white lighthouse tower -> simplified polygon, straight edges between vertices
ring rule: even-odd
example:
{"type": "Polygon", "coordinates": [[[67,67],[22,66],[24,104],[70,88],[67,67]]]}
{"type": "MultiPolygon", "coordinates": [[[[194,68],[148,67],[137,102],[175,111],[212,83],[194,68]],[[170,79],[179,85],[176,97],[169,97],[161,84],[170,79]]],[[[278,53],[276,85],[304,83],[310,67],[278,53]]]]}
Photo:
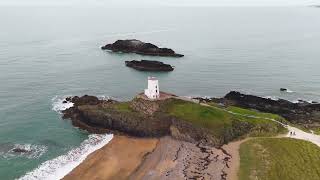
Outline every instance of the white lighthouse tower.
{"type": "Polygon", "coordinates": [[[148,89],[145,89],[145,90],[144,94],[150,99],[156,99],[160,98],[159,84],[158,80],[154,77],[148,77],[148,89]]]}

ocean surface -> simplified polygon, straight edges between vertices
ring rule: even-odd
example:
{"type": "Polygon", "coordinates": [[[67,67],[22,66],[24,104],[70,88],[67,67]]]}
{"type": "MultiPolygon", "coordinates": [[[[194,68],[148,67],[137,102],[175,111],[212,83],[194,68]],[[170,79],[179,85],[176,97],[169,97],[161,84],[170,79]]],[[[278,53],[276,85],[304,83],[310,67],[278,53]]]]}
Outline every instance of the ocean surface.
{"type": "Polygon", "coordinates": [[[282,98],[294,101],[299,99],[320,101],[320,9],[311,7],[237,7],[131,8],[84,7],[6,7],[2,6],[0,12],[0,180],[21,178],[26,179],[53,179],[62,177],[88,154],[109,141],[113,135],[92,135],[73,127],[68,120],[61,119],[60,111],[64,108],[61,102],[66,96],[90,94],[104,98],[111,97],[122,100],[128,100],[145,88],[147,76],[156,76],[160,81],[160,89],[183,96],[223,96],[231,90],[236,90],[265,97],[282,98]],[[134,38],[153,43],[157,45],[172,48],[179,53],[186,54],[183,58],[149,57],[132,54],[119,54],[100,50],[101,46],[119,39],[132,39],[134,38]],[[175,71],[168,73],[155,73],[141,72],[125,67],[124,60],[143,59],[160,60],[175,66],[175,71]],[[28,153],[15,153],[11,150],[18,147],[31,151],[28,153]],[[288,88],[291,92],[279,92],[280,87],[288,88]]]}

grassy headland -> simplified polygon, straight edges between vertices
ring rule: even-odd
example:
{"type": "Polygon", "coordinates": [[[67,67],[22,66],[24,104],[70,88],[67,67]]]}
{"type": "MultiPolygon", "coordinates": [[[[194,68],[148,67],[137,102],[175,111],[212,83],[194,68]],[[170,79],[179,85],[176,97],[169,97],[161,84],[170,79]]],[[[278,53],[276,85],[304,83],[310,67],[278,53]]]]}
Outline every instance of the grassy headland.
{"type": "Polygon", "coordinates": [[[282,119],[275,115],[234,107],[223,107],[206,105],[173,98],[160,101],[150,101],[140,98],[136,98],[131,101],[125,102],[114,102],[116,101],[104,102],[101,101],[96,104],[92,103],[89,105],[80,105],[75,107],[73,112],[78,115],[70,115],[79,119],[76,123],[80,122],[96,128],[104,128],[139,137],[161,137],[166,135],[170,135],[178,139],[193,142],[204,140],[208,144],[216,146],[220,146],[233,140],[249,136],[274,136],[287,131],[282,125],[265,118],[282,119]],[[227,112],[231,111],[235,113],[227,112]]]}
{"type": "Polygon", "coordinates": [[[285,120],[280,116],[268,113],[261,113],[256,111],[235,107],[228,107],[227,109],[223,109],[223,107],[213,106],[205,106],[198,104],[186,101],[180,100],[173,100],[167,102],[165,106],[166,110],[169,114],[178,118],[189,122],[196,126],[206,128],[210,130],[213,134],[219,136],[231,129],[235,121],[248,124],[253,128],[247,133],[251,136],[274,136],[278,134],[284,133],[287,131],[284,127],[277,123],[263,118],[270,118],[275,119],[281,121],[285,120]],[[245,115],[253,115],[261,118],[248,117],[245,115]],[[238,114],[231,114],[225,110],[232,111],[238,114]]]}
{"type": "Polygon", "coordinates": [[[300,180],[305,179],[312,180],[316,180],[320,179],[320,148],[314,144],[306,141],[287,138],[256,138],[244,142],[240,147],[240,163],[239,180],[249,180],[253,179],[266,180],[300,180]]]}

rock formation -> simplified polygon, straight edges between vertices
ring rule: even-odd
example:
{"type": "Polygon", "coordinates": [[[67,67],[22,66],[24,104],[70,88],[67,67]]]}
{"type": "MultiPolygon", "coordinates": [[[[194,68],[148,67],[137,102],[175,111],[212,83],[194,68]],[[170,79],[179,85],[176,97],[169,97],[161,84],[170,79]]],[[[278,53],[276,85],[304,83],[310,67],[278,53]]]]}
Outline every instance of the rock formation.
{"type": "Polygon", "coordinates": [[[173,71],[174,69],[171,65],[167,64],[162,63],[164,62],[156,61],[143,60],[139,61],[134,60],[132,61],[125,61],[126,66],[133,68],[140,71],[173,71]]]}
{"type": "Polygon", "coordinates": [[[142,41],[134,39],[130,39],[132,40],[118,40],[112,44],[108,44],[100,48],[103,50],[110,50],[114,52],[133,53],[144,55],[157,56],[161,56],[178,57],[182,57],[185,55],[174,53],[176,52],[171,49],[167,48],[160,48],[154,44],[142,42],[142,41]]]}
{"type": "Polygon", "coordinates": [[[197,98],[202,101],[212,101],[226,105],[232,105],[241,107],[245,108],[254,109],[264,112],[277,114],[283,117],[292,123],[307,124],[320,123],[320,104],[310,103],[303,101],[299,101],[299,103],[295,103],[282,99],[276,100],[250,95],[243,94],[235,91],[230,91],[225,97],[220,99],[216,98],[207,99],[197,98]]]}
{"type": "Polygon", "coordinates": [[[170,101],[181,101],[183,100],[168,99],[161,101],[150,101],[140,98],[136,98],[129,102],[126,102],[128,107],[124,108],[120,106],[125,104],[110,100],[106,101],[100,100],[93,96],[87,96],[68,98],[69,101],[74,103],[74,106],[64,111],[63,112],[63,118],[70,118],[75,126],[85,129],[93,133],[106,133],[123,134],[138,137],[161,137],[169,135],[176,139],[193,143],[201,142],[206,145],[218,147],[232,140],[249,132],[252,127],[252,125],[245,122],[234,120],[229,129],[225,130],[225,134],[222,136],[213,135],[210,130],[203,127],[196,126],[189,122],[171,115],[166,112],[167,104],[170,104],[170,101]]]}

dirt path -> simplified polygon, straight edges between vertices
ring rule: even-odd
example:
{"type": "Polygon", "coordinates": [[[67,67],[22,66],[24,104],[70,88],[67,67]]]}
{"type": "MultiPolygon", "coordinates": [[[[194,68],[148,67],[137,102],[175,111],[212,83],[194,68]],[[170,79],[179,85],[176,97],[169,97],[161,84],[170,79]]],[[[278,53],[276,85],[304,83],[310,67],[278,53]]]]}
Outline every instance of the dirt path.
{"type": "Polygon", "coordinates": [[[291,126],[287,126],[287,128],[289,131],[289,132],[286,137],[288,137],[292,138],[305,140],[313,143],[320,147],[320,136],[312,133],[308,133],[301,130],[297,128],[291,126]],[[290,134],[290,132],[294,132],[294,136],[293,134],[290,134]]]}
{"type": "Polygon", "coordinates": [[[240,166],[240,153],[239,155],[240,146],[242,143],[252,138],[247,138],[245,139],[236,141],[228,143],[228,144],[222,146],[222,148],[230,154],[231,158],[228,165],[229,165],[229,168],[227,170],[226,168],[227,180],[236,180],[238,179],[238,175],[237,174],[239,170],[240,166]]]}

